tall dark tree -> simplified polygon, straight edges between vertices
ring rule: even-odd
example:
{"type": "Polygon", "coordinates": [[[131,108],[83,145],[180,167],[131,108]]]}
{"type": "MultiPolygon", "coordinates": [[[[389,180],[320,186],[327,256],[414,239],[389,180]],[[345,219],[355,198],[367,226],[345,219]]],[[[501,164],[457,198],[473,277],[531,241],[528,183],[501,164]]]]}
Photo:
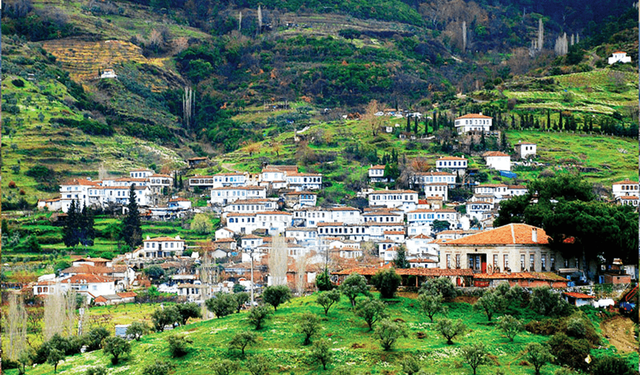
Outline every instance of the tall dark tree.
{"type": "Polygon", "coordinates": [[[66,247],[72,247],[76,246],[79,242],[77,230],[78,226],[78,215],[79,217],[76,201],[72,200],[67,212],[67,216],[63,230],[63,240],[66,247]]]}
{"type": "Polygon", "coordinates": [[[126,244],[132,249],[142,244],[142,233],[139,213],[135,190],[135,184],[132,184],[129,193],[129,202],[127,206],[128,210],[127,216],[122,220],[122,237],[126,244]]]}
{"type": "Polygon", "coordinates": [[[93,246],[95,236],[94,225],[94,217],[92,209],[85,206],[82,209],[80,218],[81,220],[81,225],[79,225],[79,242],[84,246],[93,246]]]}
{"type": "Polygon", "coordinates": [[[406,258],[406,248],[402,245],[401,244],[398,248],[395,260],[394,261],[395,267],[398,268],[402,269],[406,268],[410,268],[410,265],[406,258]]]}

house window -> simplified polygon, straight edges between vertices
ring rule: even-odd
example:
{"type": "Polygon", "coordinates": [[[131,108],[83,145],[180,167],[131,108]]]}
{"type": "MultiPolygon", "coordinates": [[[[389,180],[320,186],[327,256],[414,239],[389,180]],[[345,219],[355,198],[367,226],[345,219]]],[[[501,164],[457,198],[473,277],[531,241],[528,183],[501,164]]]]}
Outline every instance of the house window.
{"type": "Polygon", "coordinates": [[[521,270],[522,272],[525,268],[525,255],[523,254],[521,254],[520,264],[521,266],[521,270]]]}
{"type": "Polygon", "coordinates": [[[503,267],[504,269],[505,270],[509,268],[509,261],[507,253],[506,255],[505,253],[503,261],[504,263],[503,267]]]}
{"type": "Polygon", "coordinates": [[[460,268],[461,266],[461,258],[460,254],[456,254],[456,268],[460,268]]]}
{"type": "Polygon", "coordinates": [[[499,255],[495,254],[493,256],[493,266],[496,270],[499,266],[498,265],[498,256],[499,255]]]}
{"type": "Polygon", "coordinates": [[[530,267],[529,267],[532,272],[535,268],[535,256],[534,254],[530,254],[530,267]]]}
{"type": "Polygon", "coordinates": [[[546,254],[542,254],[541,257],[541,266],[543,271],[545,271],[547,270],[546,265],[546,254]]]}
{"type": "Polygon", "coordinates": [[[447,269],[451,268],[451,256],[452,255],[448,254],[446,256],[446,267],[447,269]]]}

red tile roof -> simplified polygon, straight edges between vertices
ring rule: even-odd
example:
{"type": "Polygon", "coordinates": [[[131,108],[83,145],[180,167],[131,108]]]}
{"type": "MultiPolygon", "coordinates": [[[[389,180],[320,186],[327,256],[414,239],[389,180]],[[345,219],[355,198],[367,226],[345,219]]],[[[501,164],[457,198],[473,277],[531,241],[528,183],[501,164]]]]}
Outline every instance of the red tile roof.
{"type": "Polygon", "coordinates": [[[594,299],[597,297],[588,295],[582,293],[572,292],[564,292],[563,294],[570,297],[582,299],[594,299]]]}
{"type": "Polygon", "coordinates": [[[112,278],[91,274],[78,274],[70,277],[61,281],[63,283],[71,283],[75,284],[83,282],[84,283],[99,283],[112,282],[113,280],[112,278]]]}
{"type": "Polygon", "coordinates": [[[549,243],[547,234],[542,228],[538,228],[527,224],[513,224],[513,223],[490,230],[467,236],[459,239],[448,241],[442,245],[488,245],[531,244],[541,244],[545,245],[549,243]],[[533,242],[532,237],[533,230],[537,230],[537,242],[533,242]]]}
{"type": "MultiPolygon", "coordinates": [[[[450,269],[428,268],[410,268],[406,269],[395,269],[396,273],[401,276],[405,275],[433,277],[452,276],[473,276],[473,271],[470,269],[450,269]]],[[[357,273],[364,276],[372,276],[381,269],[388,268],[393,268],[389,265],[384,265],[386,266],[373,268],[371,267],[363,267],[341,270],[343,271],[331,272],[335,275],[349,275],[353,273],[357,273]]]]}
{"type": "Polygon", "coordinates": [[[625,180],[616,182],[611,185],[628,184],[638,184],[638,182],[629,180],[627,177],[625,180]]]}
{"type": "Polygon", "coordinates": [[[461,119],[476,118],[487,119],[491,119],[492,117],[479,114],[467,114],[460,117],[456,118],[456,120],[461,119]]]}
{"type": "Polygon", "coordinates": [[[563,277],[550,272],[513,272],[511,273],[495,273],[491,274],[483,273],[478,273],[473,275],[474,279],[496,280],[513,279],[530,279],[534,280],[555,281],[568,281],[563,277]]]}
{"type": "Polygon", "coordinates": [[[137,293],[133,292],[123,292],[121,293],[117,293],[118,296],[122,298],[127,298],[136,297],[137,295],[137,293]]]}
{"type": "Polygon", "coordinates": [[[155,238],[152,238],[143,240],[143,242],[165,242],[169,241],[178,242],[184,242],[184,240],[182,239],[178,239],[170,237],[159,237],[155,238]]]}
{"type": "Polygon", "coordinates": [[[509,155],[498,151],[488,151],[490,152],[486,152],[481,156],[486,157],[509,157],[509,155]]]}

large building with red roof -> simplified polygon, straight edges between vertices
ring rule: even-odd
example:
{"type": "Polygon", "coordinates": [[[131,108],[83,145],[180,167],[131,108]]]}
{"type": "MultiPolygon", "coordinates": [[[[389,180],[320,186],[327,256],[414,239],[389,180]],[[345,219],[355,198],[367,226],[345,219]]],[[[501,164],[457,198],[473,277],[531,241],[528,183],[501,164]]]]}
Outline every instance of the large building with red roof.
{"type": "Polygon", "coordinates": [[[469,114],[459,117],[455,119],[455,127],[459,134],[470,133],[468,132],[478,131],[478,132],[482,131],[487,132],[491,130],[492,121],[492,117],[483,115],[482,112],[478,114],[469,114]]]}
{"type": "Polygon", "coordinates": [[[440,244],[440,267],[445,269],[466,268],[471,269],[475,272],[487,273],[512,272],[540,272],[553,271],[564,262],[560,254],[550,248],[548,236],[543,229],[529,225],[513,223],[490,230],[481,232],[453,240],[443,240],[440,244]]]}

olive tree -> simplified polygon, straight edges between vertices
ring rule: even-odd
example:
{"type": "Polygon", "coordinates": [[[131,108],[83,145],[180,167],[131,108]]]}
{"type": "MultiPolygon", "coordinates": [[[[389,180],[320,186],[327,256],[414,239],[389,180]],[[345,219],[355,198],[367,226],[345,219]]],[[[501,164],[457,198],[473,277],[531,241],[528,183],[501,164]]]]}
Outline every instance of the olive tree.
{"type": "Polygon", "coordinates": [[[430,318],[432,323],[435,315],[439,313],[446,314],[448,309],[444,304],[444,297],[440,294],[421,294],[418,298],[418,300],[420,311],[430,318]]]}
{"type": "Polygon", "coordinates": [[[361,274],[353,273],[344,280],[340,286],[341,293],[345,295],[351,303],[352,307],[356,307],[356,300],[357,296],[361,294],[369,296],[369,291],[366,283],[366,279],[361,274]]]}
{"type": "Polygon", "coordinates": [[[510,315],[505,315],[499,318],[498,328],[511,340],[509,341],[514,341],[515,336],[519,333],[523,331],[524,327],[521,321],[510,315]]]}
{"type": "Polygon", "coordinates": [[[382,319],[389,317],[385,310],[387,308],[383,302],[369,298],[359,304],[356,310],[356,315],[363,318],[366,322],[369,328],[369,332],[373,330],[373,324],[382,319]]]}
{"type": "Polygon", "coordinates": [[[116,336],[104,338],[102,345],[104,352],[112,355],[111,361],[114,365],[118,363],[121,355],[131,353],[131,348],[130,343],[124,339],[116,336]]]}
{"type": "Polygon", "coordinates": [[[262,296],[263,300],[274,307],[274,311],[277,311],[278,306],[288,301],[292,298],[292,294],[290,289],[285,285],[280,285],[276,286],[270,286],[264,289],[262,296]]]}
{"type": "Polygon", "coordinates": [[[554,358],[552,354],[549,351],[548,347],[539,343],[529,343],[525,348],[525,356],[526,360],[534,366],[535,372],[536,375],[539,375],[542,367],[548,362],[552,361],[554,358]]]}
{"type": "Polygon", "coordinates": [[[336,303],[340,301],[340,290],[334,289],[329,291],[323,292],[319,294],[316,300],[318,304],[322,306],[326,316],[330,308],[336,303]]]}
{"type": "Polygon", "coordinates": [[[304,334],[305,336],[303,344],[304,346],[311,344],[311,337],[317,334],[318,330],[321,328],[320,323],[318,318],[315,314],[309,313],[304,313],[298,320],[297,332],[304,334]]]}
{"type": "Polygon", "coordinates": [[[384,319],[377,324],[374,332],[374,336],[379,340],[382,347],[384,351],[389,351],[397,340],[401,337],[408,337],[407,333],[404,327],[401,323],[396,322],[386,319],[384,319]]]}
{"type": "Polygon", "coordinates": [[[231,348],[236,348],[240,349],[243,356],[245,355],[245,349],[248,345],[257,343],[256,338],[254,333],[250,331],[246,331],[244,332],[240,332],[235,335],[229,344],[231,348]]]}
{"type": "Polygon", "coordinates": [[[271,312],[269,308],[265,306],[256,306],[250,310],[247,318],[249,322],[249,324],[254,326],[256,330],[260,330],[265,321],[268,317],[271,312]]]}
{"type": "Polygon", "coordinates": [[[452,345],[455,337],[465,332],[466,330],[466,325],[459,319],[455,321],[445,318],[446,319],[439,320],[436,324],[436,330],[447,340],[447,344],[452,345]]]}
{"type": "Polygon", "coordinates": [[[473,371],[473,374],[476,375],[477,368],[481,365],[488,363],[487,353],[487,349],[483,343],[476,343],[469,346],[466,346],[461,349],[461,354],[464,361],[469,364],[473,371]]]}

